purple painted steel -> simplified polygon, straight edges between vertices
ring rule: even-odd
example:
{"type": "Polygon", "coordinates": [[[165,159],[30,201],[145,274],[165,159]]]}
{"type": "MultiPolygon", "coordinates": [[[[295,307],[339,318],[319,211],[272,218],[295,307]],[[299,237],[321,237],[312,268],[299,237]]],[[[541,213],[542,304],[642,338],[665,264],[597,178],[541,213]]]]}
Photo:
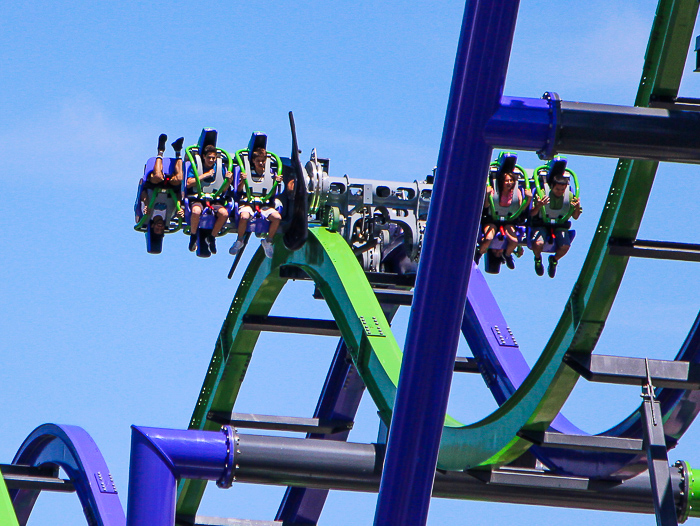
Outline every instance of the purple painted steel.
{"type": "MultiPolygon", "coordinates": [[[[49,465],[61,467],[66,473],[74,485],[89,524],[100,526],[124,526],[125,520],[124,513],[110,473],[102,455],[91,437],[81,427],[52,424],[45,424],[35,429],[23,442],[13,460],[13,464],[36,466],[49,465]]],[[[30,490],[11,490],[10,494],[20,526],[24,526],[27,522],[39,492],[30,490]]]]}
{"type": "Polygon", "coordinates": [[[484,141],[483,132],[488,121],[498,108],[503,89],[519,4],[518,0],[472,0],[466,4],[429,215],[406,342],[375,518],[375,525],[422,525],[426,523],[439,445],[447,404],[475,244],[485,191],[484,176],[488,169],[492,148],[484,141]],[[466,211],[457,221],[455,210],[466,211]]]}
{"type": "Polygon", "coordinates": [[[227,441],[227,425],[223,428],[225,432],[161,429],[132,426],[132,445],[129,481],[127,526],[172,526],[175,520],[176,480],[182,477],[191,479],[220,480],[230,467],[227,463],[231,461],[232,451],[227,441]]]}
{"type": "MultiPolygon", "coordinates": [[[[349,357],[346,344],[342,339],[338,345],[314,414],[315,418],[333,419],[353,421],[360,403],[365,387],[349,357]]],[[[288,487],[276,516],[275,520],[287,522],[293,524],[317,524],[329,492],[328,490],[296,487],[288,487]]],[[[344,431],[332,435],[308,434],[306,438],[318,438],[332,440],[346,441],[350,431],[344,431]]]]}
{"type": "Polygon", "coordinates": [[[549,101],[542,99],[527,98],[501,97],[499,108],[487,122],[484,129],[484,140],[493,147],[498,147],[538,151],[544,148],[551,136],[553,119],[549,101]]]}
{"type": "MultiPolygon", "coordinates": [[[[484,378],[499,405],[503,404],[523,382],[529,373],[530,369],[517,346],[503,345],[491,329],[497,325],[503,333],[508,331],[507,324],[481,272],[474,266],[472,270],[462,328],[462,332],[479,363],[484,378]]],[[[549,468],[560,473],[597,478],[633,476],[647,468],[645,455],[637,455],[532,447],[531,451],[549,468]]],[[[671,389],[659,389],[657,394],[664,416],[664,423],[668,446],[672,448],[700,412],[700,392],[671,389]]],[[[644,438],[639,412],[635,411],[619,424],[601,433],[602,435],[629,438],[644,438]]],[[[700,313],[675,359],[694,362],[700,361],[700,313]]],[[[564,415],[560,414],[553,421],[550,430],[562,433],[584,435],[588,434],[569,421],[564,415]]]]}

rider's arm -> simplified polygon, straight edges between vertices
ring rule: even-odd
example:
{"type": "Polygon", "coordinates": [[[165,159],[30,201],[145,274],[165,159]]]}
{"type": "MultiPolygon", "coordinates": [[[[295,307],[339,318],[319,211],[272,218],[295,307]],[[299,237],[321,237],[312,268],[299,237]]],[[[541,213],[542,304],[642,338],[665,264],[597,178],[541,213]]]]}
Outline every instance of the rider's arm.
{"type": "Polygon", "coordinates": [[[577,220],[580,216],[582,212],[582,208],[580,202],[578,198],[574,197],[572,201],[572,205],[574,206],[574,210],[571,217],[575,220],[577,220]]]}

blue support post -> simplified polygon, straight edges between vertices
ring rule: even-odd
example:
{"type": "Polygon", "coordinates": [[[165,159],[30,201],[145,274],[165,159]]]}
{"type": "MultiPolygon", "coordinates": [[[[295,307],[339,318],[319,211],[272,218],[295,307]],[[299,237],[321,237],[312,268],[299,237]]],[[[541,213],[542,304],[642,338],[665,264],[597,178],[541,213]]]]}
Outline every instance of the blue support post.
{"type": "Polygon", "coordinates": [[[176,482],[178,478],[215,480],[220,487],[229,487],[232,480],[234,445],[235,436],[232,428],[224,426],[221,432],[190,430],[186,431],[132,426],[132,437],[128,497],[127,526],[172,526],[175,520],[176,482]]]}
{"type": "Polygon", "coordinates": [[[482,137],[485,125],[498,108],[503,89],[520,0],[474,0],[467,2],[464,15],[430,209],[399,382],[375,517],[375,525],[421,526],[426,523],[457,346],[485,190],[484,180],[492,150],[482,137]]]}

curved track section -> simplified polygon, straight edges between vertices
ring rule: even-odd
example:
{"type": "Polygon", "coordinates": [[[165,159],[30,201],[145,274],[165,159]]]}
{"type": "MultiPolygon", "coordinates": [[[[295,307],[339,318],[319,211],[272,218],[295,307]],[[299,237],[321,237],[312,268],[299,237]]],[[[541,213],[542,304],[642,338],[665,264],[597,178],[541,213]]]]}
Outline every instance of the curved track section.
{"type": "MultiPolygon", "coordinates": [[[[206,420],[208,411],[231,412],[259,336],[259,331],[240,330],[244,314],[267,315],[287,279],[280,277],[280,267],[289,265],[301,268],[313,279],[326,300],[358,371],[373,399],[383,420],[389,424],[399,375],[402,354],[392,334],[384,313],[351,249],[342,237],[323,228],[311,228],[306,244],[296,252],[287,251],[281,242],[276,241],[273,259],[265,258],[261,248],[255,253],[242,279],[218,338],[213,355],[189,428],[204,430],[217,430],[220,424],[206,420]]],[[[189,516],[195,515],[205,487],[204,481],[184,480],[179,484],[177,514],[189,516]]]]}
{"type": "MultiPolygon", "coordinates": [[[[501,376],[507,397],[496,411],[481,421],[465,426],[447,416],[437,466],[442,469],[457,470],[510,463],[530,448],[531,444],[517,435],[523,430],[542,431],[549,429],[578,380],[578,374],[562,363],[566,352],[590,354],[598,341],[625,271],[628,258],[608,255],[607,245],[610,238],[635,239],[656,173],[657,162],[621,160],[618,165],[598,228],[580,275],[553,334],[534,367],[518,383],[501,376]]],[[[296,253],[289,253],[277,242],[275,256],[270,262],[258,251],[245,274],[223,327],[190,426],[197,429],[215,429],[217,425],[205,419],[208,410],[231,411],[260,332],[240,330],[244,314],[267,315],[285,281],[278,273],[281,265],[298,266],[313,278],[326,299],[347,344],[358,371],[372,396],[383,420],[388,423],[396,391],[401,355],[379,306],[353,254],[339,235],[318,228],[311,230],[308,243],[296,253]]],[[[698,7],[694,0],[663,3],[655,19],[636,105],[647,106],[653,97],[676,97],[698,7]]],[[[201,482],[188,480],[180,483],[177,513],[194,515],[205,486],[201,482]]],[[[594,476],[630,476],[636,469],[624,470],[629,458],[604,461],[594,476]]],[[[559,469],[575,473],[585,461],[562,458],[559,469]]],[[[633,422],[628,419],[615,428],[622,434],[632,432],[633,422]]],[[[692,419],[686,415],[678,419],[680,433],[692,419]]],[[[679,405],[671,403],[670,413],[680,414],[679,405]]],[[[694,346],[695,337],[692,332],[686,348],[694,346]]],[[[560,419],[557,424],[566,428],[567,421],[560,419]]]]}
{"type": "MultiPolygon", "coordinates": [[[[529,446],[521,439],[507,440],[519,422],[524,430],[545,431],[547,421],[555,420],[555,429],[567,433],[584,434],[564,418],[555,416],[577,379],[561,361],[566,352],[591,353],[596,345],[621,283],[629,257],[609,255],[607,248],[609,238],[636,239],[658,164],[650,161],[620,160],[613,178],[607,201],[582,270],[559,322],[540,358],[530,374],[519,352],[499,353],[492,345],[487,358],[499,376],[499,381],[490,385],[498,401],[502,404],[500,421],[505,423],[512,419],[514,423],[505,435],[495,430],[483,440],[507,445],[486,461],[501,464],[515,460],[513,454],[529,446]],[[542,405],[538,407],[536,397],[529,394],[534,391],[542,395],[542,405]]],[[[686,56],[698,10],[697,2],[685,0],[660,4],[653,25],[640,85],[634,105],[646,108],[654,98],[673,98],[677,96],[686,56]]],[[[629,477],[644,469],[639,457],[545,450],[539,448],[540,457],[549,466],[562,472],[597,477],[629,477]]],[[[672,447],[694,419],[699,409],[696,394],[674,390],[663,390],[662,399],[668,444],[672,447]]],[[[476,353],[487,348],[477,344],[487,339],[483,320],[479,322],[477,313],[488,311],[490,306],[478,306],[480,299],[470,302],[472,314],[466,313],[463,331],[476,353]]],[[[696,322],[676,359],[697,361],[700,334],[696,322]]],[[[639,437],[641,433],[638,417],[632,416],[605,433],[613,436],[639,437]]],[[[494,301],[490,293],[483,295],[486,302],[494,301]]]]}
{"type": "MultiPolygon", "coordinates": [[[[124,512],[105,461],[91,437],[80,427],[64,425],[45,424],[35,429],[24,441],[13,460],[13,464],[36,466],[50,465],[62,468],[73,483],[84,511],[88,524],[98,526],[124,526],[126,522],[124,512]]],[[[9,492],[20,526],[25,526],[39,494],[39,490],[13,490],[9,492]]]]}
{"type": "MultiPolygon", "coordinates": [[[[493,334],[492,327],[506,328],[507,324],[480,271],[474,267],[470,281],[467,304],[462,326],[462,331],[479,364],[487,384],[499,404],[504,403],[526,379],[530,370],[516,343],[510,342],[502,346],[493,334]]],[[[555,449],[532,446],[531,451],[551,469],[563,473],[596,478],[601,477],[625,477],[646,470],[646,456],[555,449]]],[[[672,449],[700,411],[700,395],[697,391],[672,389],[657,389],[657,396],[663,412],[667,446],[672,449]]],[[[700,315],[698,315],[692,328],[675,359],[692,362],[700,362],[700,315]]],[[[628,418],[600,435],[643,439],[643,432],[639,411],[635,411],[628,418]]],[[[560,413],[552,423],[551,430],[561,433],[587,435],[560,413]]]]}

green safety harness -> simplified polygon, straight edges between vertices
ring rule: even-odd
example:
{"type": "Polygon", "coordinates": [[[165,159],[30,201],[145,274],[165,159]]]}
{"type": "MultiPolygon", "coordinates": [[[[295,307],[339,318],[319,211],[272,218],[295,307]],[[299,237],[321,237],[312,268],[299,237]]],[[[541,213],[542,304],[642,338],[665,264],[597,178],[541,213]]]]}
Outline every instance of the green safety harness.
{"type": "MultiPolygon", "coordinates": [[[[273,172],[273,182],[270,190],[263,196],[254,196],[248,180],[245,170],[245,165],[242,156],[246,152],[250,163],[251,156],[248,147],[237,151],[235,155],[236,162],[240,169],[242,174],[246,175],[244,182],[246,193],[246,199],[248,203],[254,203],[256,197],[262,202],[265,203],[269,201],[275,195],[278,183],[273,172]]],[[[277,167],[277,175],[281,175],[282,163],[280,158],[277,154],[268,151],[267,153],[275,160],[277,167]]],[[[272,167],[270,167],[271,173],[272,171],[272,167]]]]}

